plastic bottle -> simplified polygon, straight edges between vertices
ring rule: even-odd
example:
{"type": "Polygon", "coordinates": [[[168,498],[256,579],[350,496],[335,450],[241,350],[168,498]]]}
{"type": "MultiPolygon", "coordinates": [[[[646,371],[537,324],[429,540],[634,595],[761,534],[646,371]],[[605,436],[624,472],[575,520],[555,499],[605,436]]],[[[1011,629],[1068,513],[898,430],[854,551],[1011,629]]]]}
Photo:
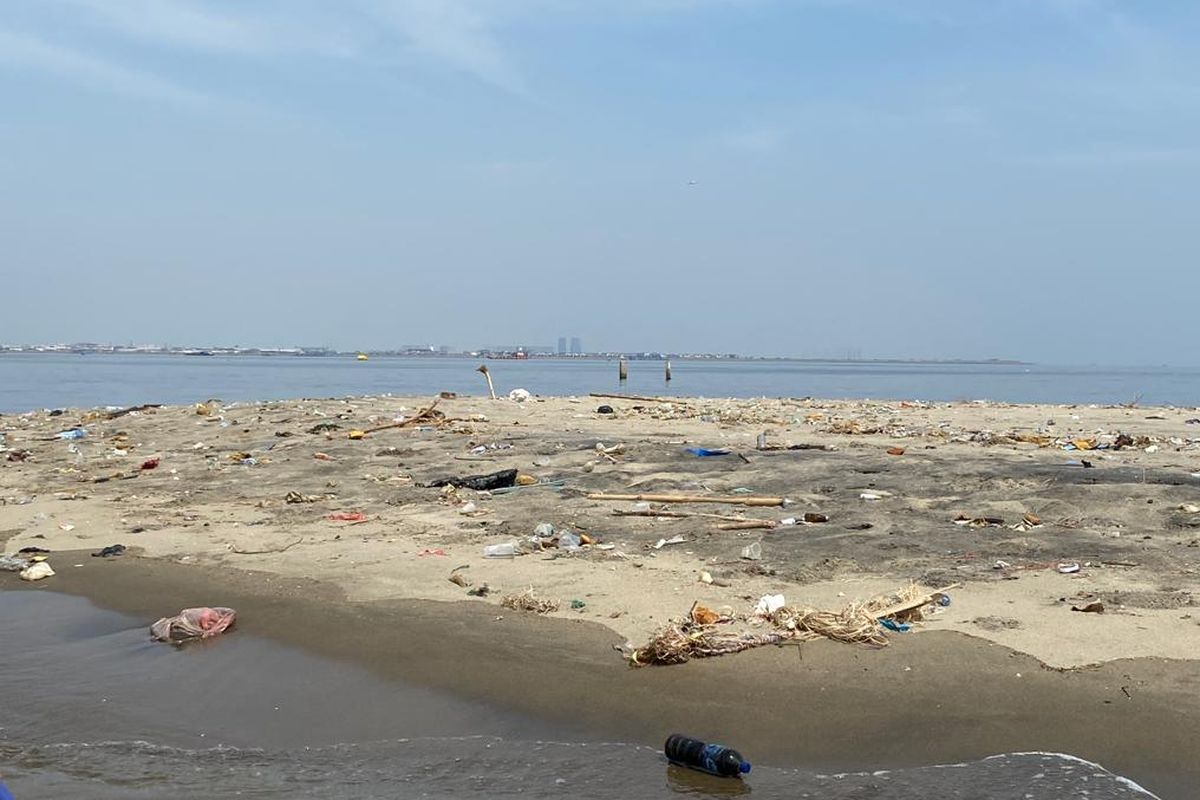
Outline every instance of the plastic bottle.
{"type": "Polygon", "coordinates": [[[665,741],[664,750],[667,759],[673,763],[721,777],[738,777],[751,771],[751,765],[737,751],[719,744],[710,744],[678,734],[673,734],[665,741]]]}
{"type": "Polygon", "coordinates": [[[488,545],[483,548],[483,555],[488,558],[514,558],[518,550],[518,546],[516,542],[507,542],[507,543],[488,545]]]}

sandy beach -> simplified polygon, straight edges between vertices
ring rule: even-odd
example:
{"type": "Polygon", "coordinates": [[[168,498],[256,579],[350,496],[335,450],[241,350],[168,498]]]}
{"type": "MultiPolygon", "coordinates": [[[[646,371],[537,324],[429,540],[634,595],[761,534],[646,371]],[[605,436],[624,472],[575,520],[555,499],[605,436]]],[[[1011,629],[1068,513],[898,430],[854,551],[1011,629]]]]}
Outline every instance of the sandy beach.
{"type": "Polygon", "coordinates": [[[445,398],[421,421],[352,438],[350,434],[411,419],[434,398],[370,397],[154,408],[125,413],[79,410],[0,416],[0,542],[8,555],[27,547],[45,548],[56,575],[32,584],[0,571],[0,585],[84,594],[102,605],[151,618],[191,604],[236,605],[242,627],[396,675],[549,717],[571,716],[612,734],[654,744],[665,726],[727,736],[775,761],[842,768],[930,763],[1033,748],[1075,753],[1156,786],[1180,787],[1200,777],[1189,756],[1200,735],[1199,619],[1194,618],[1200,553],[1200,429],[1195,409],[767,400],[562,398],[445,398]],[[881,648],[821,640],[663,666],[630,668],[629,652],[697,603],[721,613],[731,630],[762,630],[752,611],[762,595],[782,594],[789,605],[832,610],[915,584],[930,590],[950,586],[950,601],[881,648]],[[588,498],[597,493],[788,498],[783,508],[691,503],[650,506],[588,498]],[[424,486],[432,481],[516,469],[523,485],[502,493],[424,486]],[[502,607],[501,598],[531,588],[558,609],[539,615],[502,607]],[[586,537],[578,550],[529,542],[542,523],[586,537]],[[526,551],[514,558],[484,558],[484,547],[512,541],[526,551]],[[114,543],[129,549],[111,560],[89,555],[114,543]],[[56,438],[78,424],[87,432],[77,440],[56,438]],[[699,457],[688,448],[729,450],[727,455],[699,457]]]}

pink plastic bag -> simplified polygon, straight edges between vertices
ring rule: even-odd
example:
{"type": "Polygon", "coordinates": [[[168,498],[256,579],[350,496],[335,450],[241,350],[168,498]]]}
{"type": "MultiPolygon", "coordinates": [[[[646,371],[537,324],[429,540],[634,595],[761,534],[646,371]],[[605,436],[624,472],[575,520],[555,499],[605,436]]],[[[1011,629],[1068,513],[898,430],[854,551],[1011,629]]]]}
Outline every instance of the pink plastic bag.
{"type": "Polygon", "coordinates": [[[183,609],[177,616],[161,618],[151,626],[152,637],[157,640],[167,642],[181,642],[190,640],[207,638],[220,634],[232,626],[236,618],[236,611],[230,608],[222,607],[209,608],[208,607],[183,609]]]}

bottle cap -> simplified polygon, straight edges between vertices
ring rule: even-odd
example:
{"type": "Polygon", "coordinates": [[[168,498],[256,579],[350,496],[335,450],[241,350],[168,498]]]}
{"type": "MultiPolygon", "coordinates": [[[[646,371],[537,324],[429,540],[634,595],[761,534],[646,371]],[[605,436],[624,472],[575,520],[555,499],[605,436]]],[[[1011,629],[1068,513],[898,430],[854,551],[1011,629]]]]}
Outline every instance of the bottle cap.
{"type": "Polygon", "coordinates": [[[751,763],[744,761],[742,761],[739,766],[740,773],[744,774],[748,774],[751,770],[751,763]]]}

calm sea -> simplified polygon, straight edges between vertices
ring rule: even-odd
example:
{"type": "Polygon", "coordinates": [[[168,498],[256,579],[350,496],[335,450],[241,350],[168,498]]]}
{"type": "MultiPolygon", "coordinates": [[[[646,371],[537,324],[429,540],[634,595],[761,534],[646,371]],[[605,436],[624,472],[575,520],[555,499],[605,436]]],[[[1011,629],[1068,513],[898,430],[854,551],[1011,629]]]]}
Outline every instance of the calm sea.
{"type": "Polygon", "coordinates": [[[1200,405],[1200,369],[926,364],[816,363],[776,361],[678,361],[673,364],[673,382],[664,383],[662,362],[631,361],[628,382],[618,383],[616,362],[596,359],[509,361],[482,361],[460,358],[374,358],[366,362],[343,358],[34,354],[0,354],[0,414],[45,408],[192,402],[212,398],[233,401],[374,394],[425,395],[444,390],[467,394],[483,394],[486,386],[474,367],[487,362],[500,394],[519,387],[541,395],[579,395],[594,391],[720,397],[794,397],[904,399],[948,401],[985,399],[1012,402],[1116,404],[1138,400],[1145,405],[1200,405]]]}
{"type": "Polygon", "coordinates": [[[1007,754],[970,763],[842,775],[757,765],[746,781],[722,781],[669,766],[657,750],[633,744],[589,740],[585,732],[567,730],[413,686],[384,681],[356,667],[307,654],[236,630],[207,644],[179,649],[149,642],[145,621],[94,608],[85,600],[44,591],[0,591],[0,772],[18,800],[199,800],[243,797],[264,800],[397,800],[403,798],[646,798],[755,796],[831,800],[1035,800],[1151,798],[1152,794],[1092,763],[1057,754],[1007,754]]]}

